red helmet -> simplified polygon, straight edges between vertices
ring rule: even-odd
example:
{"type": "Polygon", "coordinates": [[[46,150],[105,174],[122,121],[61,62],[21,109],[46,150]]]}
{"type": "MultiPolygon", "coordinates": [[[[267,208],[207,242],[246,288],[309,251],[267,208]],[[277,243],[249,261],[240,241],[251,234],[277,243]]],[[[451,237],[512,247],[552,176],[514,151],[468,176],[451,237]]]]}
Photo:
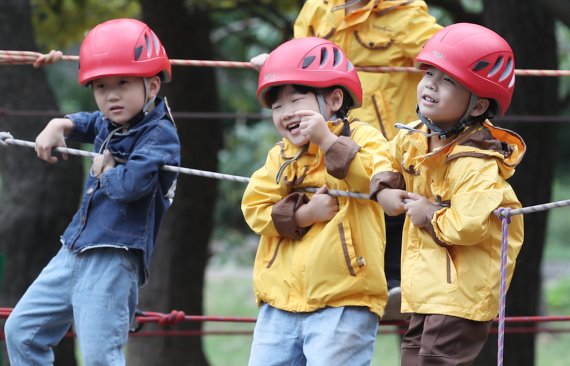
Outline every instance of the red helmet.
{"type": "Polygon", "coordinates": [[[355,68],[340,49],[339,47],[327,40],[315,37],[293,39],[284,43],[271,52],[260,72],[258,81],[257,98],[260,103],[266,107],[265,94],[271,87],[280,85],[291,84],[302,85],[317,88],[324,88],[336,86],[341,86],[351,95],[353,102],[353,107],[359,107],[362,103],[362,88],[355,68]]]}
{"type": "Polygon", "coordinates": [[[514,55],[508,43],[500,36],[494,32],[482,26],[468,23],[458,23],[446,27],[436,33],[426,44],[415,60],[416,65],[420,67],[425,64],[433,66],[441,70],[455,79],[477,96],[483,98],[493,99],[497,102],[498,108],[497,114],[503,115],[509,107],[514,89],[515,77],[514,55]]]}
{"type": "Polygon", "coordinates": [[[171,66],[165,50],[155,33],[144,23],[134,19],[116,19],[100,23],[88,33],[81,45],[80,54],[79,83],[85,85],[97,78],[112,76],[130,76],[151,77],[159,74],[165,83],[171,80],[171,66]]]}

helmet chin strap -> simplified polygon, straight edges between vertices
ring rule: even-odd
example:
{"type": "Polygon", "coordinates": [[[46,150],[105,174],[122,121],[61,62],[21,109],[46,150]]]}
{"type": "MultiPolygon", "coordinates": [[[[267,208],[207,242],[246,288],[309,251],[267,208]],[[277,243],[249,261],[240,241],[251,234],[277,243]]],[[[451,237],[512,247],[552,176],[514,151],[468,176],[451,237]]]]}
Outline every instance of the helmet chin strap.
{"type": "MultiPolygon", "coordinates": [[[[153,97],[149,99],[148,100],[143,107],[142,112],[145,117],[148,112],[150,112],[148,110],[149,108],[154,102],[156,98],[157,97],[153,97]]],[[[149,86],[148,78],[143,78],[144,87],[144,91],[145,95],[144,98],[146,101],[148,94],[148,84],[149,86]]]]}
{"type": "Polygon", "coordinates": [[[320,91],[317,91],[316,93],[317,103],[318,101],[319,110],[320,114],[327,120],[327,117],[325,113],[326,111],[326,106],[323,95],[322,94],[320,91]]]}
{"type": "Polygon", "coordinates": [[[324,117],[325,121],[330,121],[328,120],[336,121],[338,118],[336,113],[329,117],[326,114],[326,104],[324,98],[324,97],[320,91],[316,92],[317,103],[318,101],[319,110],[320,114],[324,117]]]}
{"type": "Polygon", "coordinates": [[[424,125],[426,125],[431,132],[427,133],[418,129],[415,129],[400,123],[396,123],[394,127],[420,133],[427,137],[438,136],[442,140],[454,135],[456,135],[463,131],[470,123],[470,116],[478,100],[477,96],[473,93],[470,93],[470,99],[466,111],[458,123],[449,129],[444,129],[436,125],[428,118],[422,115],[419,109],[419,106],[416,107],[416,113],[424,125]]]}

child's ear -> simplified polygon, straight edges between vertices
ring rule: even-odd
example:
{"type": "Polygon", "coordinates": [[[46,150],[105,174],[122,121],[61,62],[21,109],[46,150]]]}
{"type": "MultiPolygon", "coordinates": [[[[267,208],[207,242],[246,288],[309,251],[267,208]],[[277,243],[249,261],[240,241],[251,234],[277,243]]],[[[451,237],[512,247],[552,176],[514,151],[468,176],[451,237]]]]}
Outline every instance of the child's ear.
{"type": "Polygon", "coordinates": [[[334,112],[338,111],[342,106],[343,102],[344,96],[343,90],[339,88],[335,88],[327,97],[328,102],[331,109],[334,112]]]}
{"type": "Polygon", "coordinates": [[[472,117],[476,117],[481,115],[486,112],[489,107],[490,103],[489,99],[481,98],[479,98],[472,111],[471,114],[472,117]]]}
{"type": "Polygon", "coordinates": [[[157,96],[159,92],[161,84],[161,80],[159,76],[154,76],[148,79],[148,97],[153,98],[157,96]]]}

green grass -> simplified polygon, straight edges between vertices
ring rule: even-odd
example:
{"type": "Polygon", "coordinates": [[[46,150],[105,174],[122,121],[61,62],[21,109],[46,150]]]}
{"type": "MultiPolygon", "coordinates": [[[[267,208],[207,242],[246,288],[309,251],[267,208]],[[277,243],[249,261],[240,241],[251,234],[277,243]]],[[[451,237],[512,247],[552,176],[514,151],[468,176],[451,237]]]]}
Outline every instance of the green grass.
{"type": "MultiPolygon", "coordinates": [[[[563,207],[550,210],[548,216],[547,230],[544,254],[544,260],[570,260],[570,227],[568,217],[570,214],[570,207],[563,207]]],[[[552,201],[557,201],[570,199],[570,178],[564,177],[555,177],[553,185],[552,201]]]]}
{"type": "MultiPolygon", "coordinates": [[[[247,317],[257,317],[257,312],[252,291],[251,278],[251,267],[223,267],[208,271],[205,292],[205,311],[207,315],[247,317]]],[[[252,335],[208,335],[204,337],[204,345],[206,354],[212,366],[242,366],[247,364],[252,337],[252,335]]],[[[570,333],[554,334],[543,333],[537,336],[537,347],[536,366],[566,366],[570,357],[570,333]]],[[[570,315],[570,279],[562,279],[551,283],[547,286],[545,300],[547,304],[547,315],[570,315]]],[[[399,366],[399,345],[398,336],[390,335],[378,334],[375,351],[371,366],[399,366]]],[[[207,322],[204,330],[231,331],[253,331],[253,323],[248,323],[207,322]]],[[[567,323],[545,323],[541,326],[551,328],[568,328],[567,323]]],[[[391,326],[380,329],[392,330],[391,326]]]]}

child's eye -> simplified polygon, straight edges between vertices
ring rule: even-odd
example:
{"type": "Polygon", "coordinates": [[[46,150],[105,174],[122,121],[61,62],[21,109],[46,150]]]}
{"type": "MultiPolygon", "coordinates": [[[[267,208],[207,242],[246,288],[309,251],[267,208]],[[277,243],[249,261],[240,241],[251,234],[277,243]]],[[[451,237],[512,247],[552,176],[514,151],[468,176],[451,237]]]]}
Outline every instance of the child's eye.
{"type": "Polygon", "coordinates": [[[271,108],[272,110],[276,110],[282,107],[280,106],[282,105],[272,105],[271,108]]]}
{"type": "Polygon", "coordinates": [[[448,77],[444,77],[444,78],[443,80],[452,84],[455,84],[454,80],[448,77]]]}
{"type": "Polygon", "coordinates": [[[124,85],[128,84],[128,80],[120,80],[119,83],[119,85],[123,86],[124,85]]]}

